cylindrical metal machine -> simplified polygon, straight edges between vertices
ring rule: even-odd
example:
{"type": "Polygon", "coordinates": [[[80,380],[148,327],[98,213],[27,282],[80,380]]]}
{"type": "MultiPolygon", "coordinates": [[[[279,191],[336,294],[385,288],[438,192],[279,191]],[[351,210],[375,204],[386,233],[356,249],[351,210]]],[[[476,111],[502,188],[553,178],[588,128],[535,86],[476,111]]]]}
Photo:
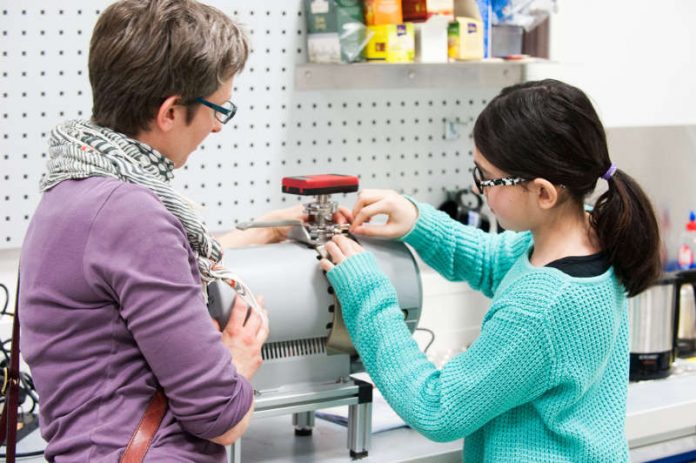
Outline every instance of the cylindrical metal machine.
{"type": "MultiPolygon", "coordinates": [[[[348,405],[347,447],[352,458],[366,457],[370,448],[372,384],[350,377],[351,373],[362,371],[363,367],[349,337],[341,313],[341,307],[328,281],[317,260],[327,256],[324,244],[337,234],[347,234],[348,225],[334,222],[338,206],[328,198],[330,194],[355,192],[358,188],[358,177],[335,175],[315,175],[283,178],[284,193],[315,196],[315,201],[305,204],[306,222],[291,220],[271,222],[254,222],[237,225],[242,229],[266,227],[290,226],[289,241],[277,244],[225,250],[222,264],[239,278],[230,282],[240,293],[224,282],[215,282],[208,287],[209,312],[223,326],[226,322],[235,297],[239,296],[253,307],[257,305],[252,293],[264,297],[264,305],[268,313],[270,336],[262,348],[263,364],[252,379],[255,390],[255,416],[292,414],[296,434],[304,436],[312,433],[314,410],[342,405],[348,405]]],[[[395,287],[399,305],[412,333],[419,321],[422,302],[422,290],[418,266],[409,248],[402,242],[360,239],[360,243],[375,256],[379,266],[395,287]]],[[[237,442],[230,451],[233,463],[239,463],[237,442]]]]}
{"type": "MultiPolygon", "coordinates": [[[[225,250],[223,264],[234,271],[258,295],[263,296],[269,319],[270,335],[263,349],[264,364],[254,378],[254,385],[257,390],[274,388],[281,384],[322,380],[336,380],[360,369],[354,362],[351,369],[350,361],[355,352],[345,329],[338,304],[328,281],[318,265],[317,252],[306,244],[290,241],[285,243],[225,250]],[[314,368],[310,371],[301,365],[314,368]]],[[[410,329],[414,330],[418,322],[422,301],[421,281],[417,265],[411,251],[402,243],[394,241],[360,240],[361,244],[375,256],[380,267],[395,286],[400,306],[410,329]]],[[[221,321],[226,318],[234,298],[234,289],[223,283],[214,283],[209,288],[209,308],[214,317],[221,321]]]]}
{"type": "MultiPolygon", "coordinates": [[[[290,241],[277,244],[225,250],[222,264],[233,272],[256,294],[264,297],[269,320],[270,335],[262,351],[264,362],[252,381],[258,391],[275,390],[281,385],[339,380],[362,368],[342,319],[340,306],[327,279],[318,264],[318,259],[325,255],[324,244],[335,235],[347,233],[347,226],[338,224],[333,221],[338,205],[329,199],[330,194],[357,191],[358,177],[335,175],[314,176],[283,178],[283,192],[316,197],[315,201],[305,204],[308,222],[288,221],[270,223],[256,222],[239,225],[240,228],[279,226],[291,226],[290,241]]],[[[412,332],[418,323],[422,302],[421,280],[416,262],[410,250],[402,242],[360,238],[360,243],[375,256],[378,264],[396,288],[399,305],[412,332]]],[[[227,284],[216,282],[209,286],[209,310],[221,325],[225,324],[236,292],[227,284]]]]}

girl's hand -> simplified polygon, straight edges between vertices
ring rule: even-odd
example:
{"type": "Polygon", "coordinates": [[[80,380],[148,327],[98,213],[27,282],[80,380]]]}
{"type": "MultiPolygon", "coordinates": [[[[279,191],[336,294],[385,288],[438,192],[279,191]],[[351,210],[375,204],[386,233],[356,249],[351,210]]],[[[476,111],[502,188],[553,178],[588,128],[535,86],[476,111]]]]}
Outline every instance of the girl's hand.
{"type": "Polygon", "coordinates": [[[323,270],[328,272],[336,266],[351,256],[364,252],[364,248],[354,241],[343,235],[335,235],[332,240],[326,243],[325,248],[332,260],[324,259],[320,260],[320,265],[323,270]]]}
{"type": "Polygon", "coordinates": [[[409,232],[415,224],[418,217],[418,210],[412,202],[396,192],[391,190],[363,190],[358,195],[358,200],[351,214],[342,213],[347,221],[351,223],[350,232],[357,235],[386,238],[400,238],[409,232]],[[387,224],[377,225],[366,225],[374,216],[383,214],[388,215],[387,224]]]}

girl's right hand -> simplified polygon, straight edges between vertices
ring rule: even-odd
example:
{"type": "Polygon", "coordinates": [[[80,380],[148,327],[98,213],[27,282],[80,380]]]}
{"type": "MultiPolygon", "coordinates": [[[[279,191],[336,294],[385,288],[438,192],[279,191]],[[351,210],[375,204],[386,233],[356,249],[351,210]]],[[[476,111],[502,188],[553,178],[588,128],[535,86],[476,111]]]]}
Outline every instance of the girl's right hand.
{"type": "Polygon", "coordinates": [[[409,232],[415,224],[418,217],[418,211],[415,205],[409,200],[395,191],[389,190],[362,190],[358,195],[358,199],[351,214],[344,211],[347,221],[351,222],[350,232],[357,235],[385,238],[400,238],[409,232]],[[372,217],[382,214],[389,216],[386,224],[372,225],[367,224],[372,217]]]}

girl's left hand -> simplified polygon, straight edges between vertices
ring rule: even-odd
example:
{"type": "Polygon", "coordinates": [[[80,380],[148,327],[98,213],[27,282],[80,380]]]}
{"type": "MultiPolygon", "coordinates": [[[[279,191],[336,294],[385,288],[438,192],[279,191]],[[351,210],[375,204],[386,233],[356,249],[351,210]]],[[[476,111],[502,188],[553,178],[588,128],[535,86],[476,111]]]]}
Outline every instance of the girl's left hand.
{"type": "Polygon", "coordinates": [[[323,270],[327,272],[331,270],[334,266],[339,264],[353,255],[365,252],[365,249],[356,242],[341,234],[334,236],[331,241],[330,241],[325,244],[325,248],[332,260],[324,259],[320,260],[320,265],[323,270]]]}

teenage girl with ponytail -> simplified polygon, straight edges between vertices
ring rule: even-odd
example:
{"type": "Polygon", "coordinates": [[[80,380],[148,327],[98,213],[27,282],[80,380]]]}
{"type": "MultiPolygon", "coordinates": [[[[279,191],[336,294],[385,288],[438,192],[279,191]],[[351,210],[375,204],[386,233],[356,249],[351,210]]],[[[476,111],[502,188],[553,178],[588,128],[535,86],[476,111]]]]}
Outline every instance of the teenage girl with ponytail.
{"type": "Polygon", "coordinates": [[[353,211],[341,210],[355,235],[400,239],[412,246],[429,265],[450,280],[465,281],[492,299],[478,339],[466,350],[439,369],[429,362],[409,333],[394,290],[369,253],[347,237],[339,236],[326,245],[331,259],[320,262],[340,299],[347,328],[368,372],[389,403],[408,424],[432,440],[449,441],[465,437],[465,462],[629,461],[624,429],[629,361],[627,298],[645,290],[660,274],[658,226],[649,200],[636,182],[610,161],[603,126],[587,96],[579,89],[552,79],[506,87],[481,113],[474,126],[474,186],[484,196],[506,233],[490,234],[461,224],[428,206],[390,191],[370,190],[362,191],[353,211]],[[583,205],[600,180],[609,185],[589,213],[583,205]],[[386,225],[368,225],[371,216],[387,214],[386,225]]]}

